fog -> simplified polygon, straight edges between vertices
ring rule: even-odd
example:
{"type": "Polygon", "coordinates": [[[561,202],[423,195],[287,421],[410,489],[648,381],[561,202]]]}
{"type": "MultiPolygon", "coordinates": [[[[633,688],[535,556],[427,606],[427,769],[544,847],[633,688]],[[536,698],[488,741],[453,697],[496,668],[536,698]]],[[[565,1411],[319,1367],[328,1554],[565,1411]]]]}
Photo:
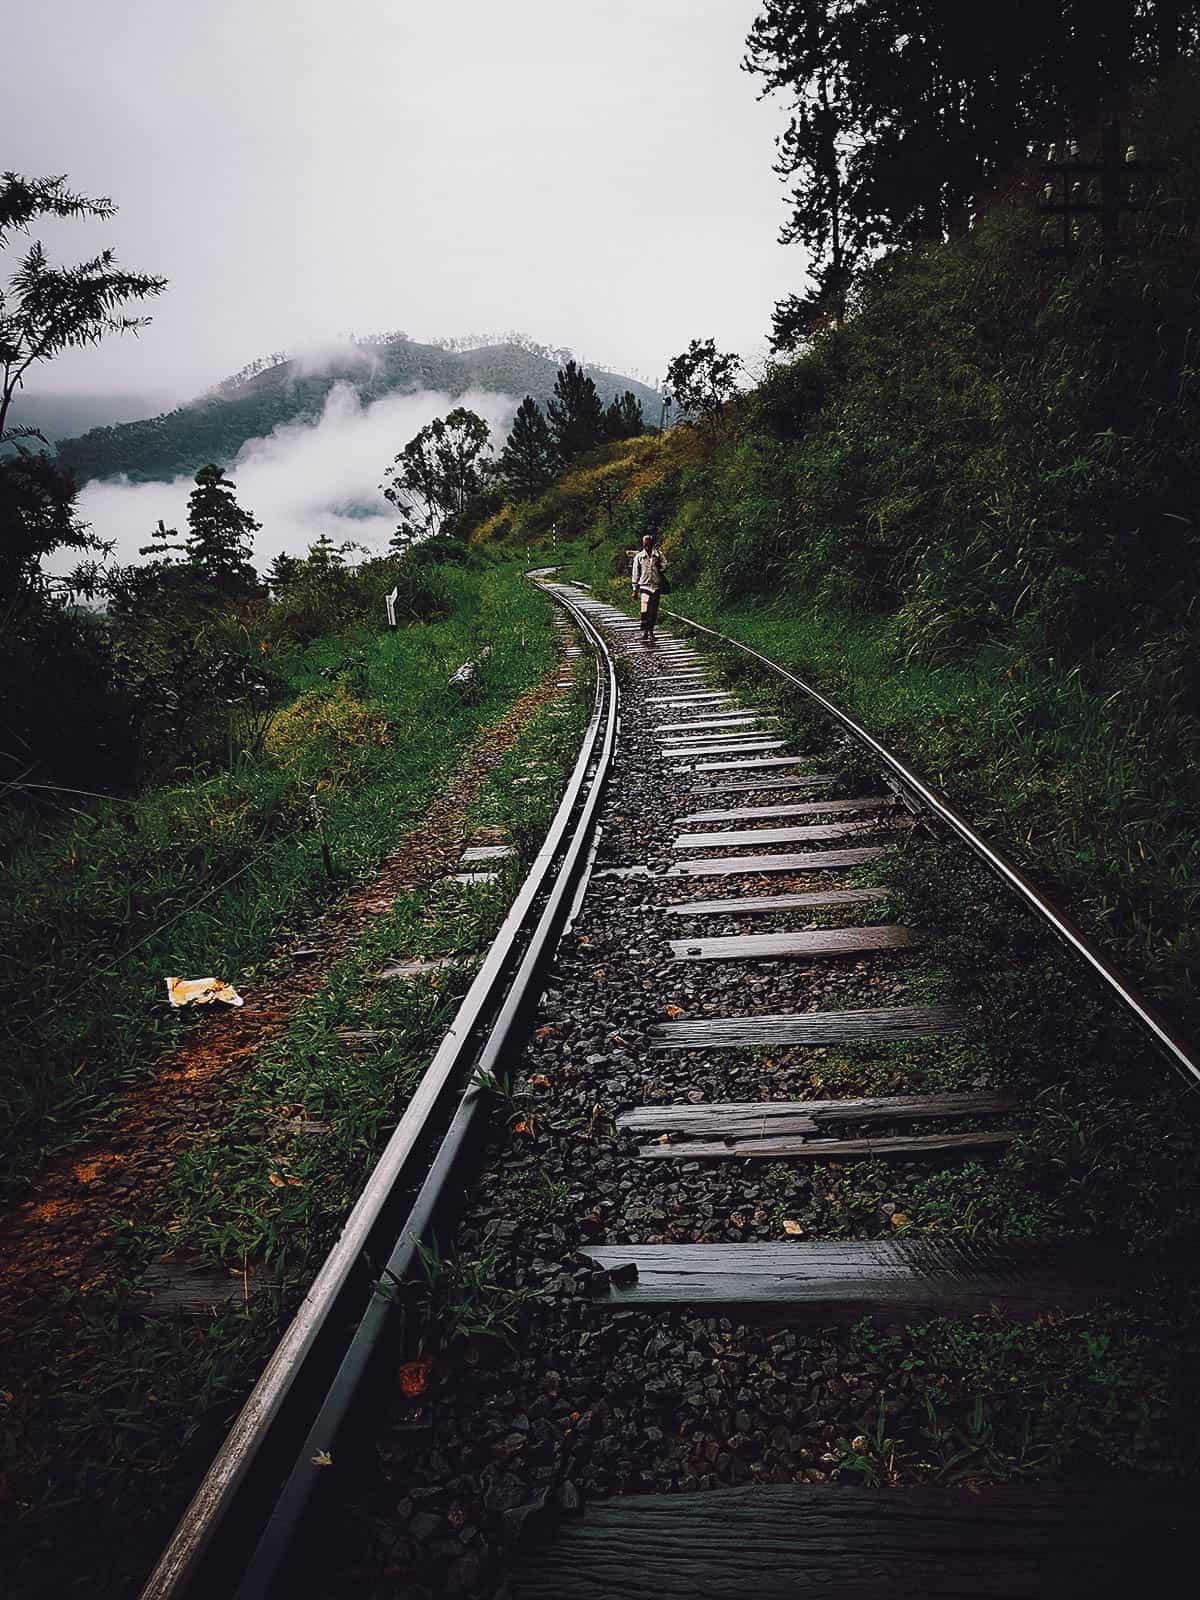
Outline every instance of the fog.
{"type": "Polygon", "coordinates": [[[431,7],[408,0],[345,0],[327,7],[296,0],[120,0],[41,0],[13,8],[5,23],[5,166],[29,174],[67,174],[72,186],[113,199],[120,209],[110,223],[51,221],[36,228],[55,261],[75,261],[112,246],[122,264],[169,278],[143,334],[72,351],[30,376],[30,393],[168,390],[182,401],[270,351],[403,326],[417,339],[513,326],[612,370],[661,377],[667,362],[697,336],[751,358],[762,346],[774,300],[804,282],[804,252],[777,244],[786,192],[771,167],[785,114],[738,65],[760,0],[611,0],[600,6],[549,0],[457,0],[431,7]]]}
{"type": "MultiPolygon", "coordinates": [[[[351,384],[342,381],[331,390],[318,422],[282,425],[267,436],[247,441],[226,474],[235,482],[238,503],[263,524],[255,545],[255,565],[261,570],[281,551],[300,555],[324,532],[338,543],[350,541],[374,554],[385,548],[398,519],[378,488],[395,456],[423,425],[461,405],[482,415],[492,429],[493,447],[500,448],[519,400],[492,392],[470,391],[456,398],[431,391],[387,396],[365,406],[351,384]]],[[[78,514],[102,538],[116,542],[112,561],[135,562],[159,519],[184,534],[192,477],[181,477],[171,482],[136,484],[120,479],[88,482],[78,500],[78,514]]],[[[61,551],[58,571],[74,565],[61,551]]]]}

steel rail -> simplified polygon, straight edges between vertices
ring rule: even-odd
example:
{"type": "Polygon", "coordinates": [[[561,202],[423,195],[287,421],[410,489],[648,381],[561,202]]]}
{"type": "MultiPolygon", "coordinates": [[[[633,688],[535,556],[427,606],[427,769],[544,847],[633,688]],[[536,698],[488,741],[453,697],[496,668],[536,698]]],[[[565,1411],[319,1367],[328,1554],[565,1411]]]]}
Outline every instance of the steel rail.
{"type": "Polygon", "coordinates": [[[1183,1074],[1193,1089],[1200,1084],[1200,1056],[1195,1045],[1146,1000],[1072,919],[1059,909],[1003,851],[988,842],[954,805],[879,742],[866,728],[805,680],[749,646],[678,612],[664,611],[666,616],[745,654],[799,690],[871,752],[919,807],[933,814],[1013,891],[1017,897],[1088,965],[1163,1054],[1183,1074]]]}
{"type": "Polygon", "coordinates": [[[547,835],[487,955],[341,1231],[141,1592],[141,1600],[208,1600],[209,1595],[265,1596],[271,1589],[320,1477],[322,1452],[328,1454],[394,1307],[377,1290],[378,1270],[363,1283],[363,1261],[387,1253],[387,1274],[402,1278],[446,1193],[449,1179],[487,1097],[477,1079],[494,1068],[534,992],[535,980],[554,949],[590,861],[589,847],[617,736],[618,688],[613,659],[599,630],[568,597],[531,573],[532,580],[570,613],[594,651],[597,667],[593,708],[576,763],[547,835]],[[322,1336],[336,1338],[340,1355],[321,1351],[322,1336]],[[399,1220],[393,1213],[416,1188],[416,1198],[399,1220]],[[348,1341],[339,1328],[351,1317],[355,1320],[348,1341]],[[433,1162],[426,1161],[431,1140],[439,1140],[433,1162]],[[378,1251],[381,1229],[389,1241],[378,1251]]]}

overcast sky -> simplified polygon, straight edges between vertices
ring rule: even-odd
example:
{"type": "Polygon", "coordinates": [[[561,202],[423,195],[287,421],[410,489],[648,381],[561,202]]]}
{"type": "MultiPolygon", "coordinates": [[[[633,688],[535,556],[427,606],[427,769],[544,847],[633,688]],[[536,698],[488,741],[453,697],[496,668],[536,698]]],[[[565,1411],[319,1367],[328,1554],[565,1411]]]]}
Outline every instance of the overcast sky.
{"type": "Polygon", "coordinates": [[[518,328],[594,362],[654,379],[690,338],[709,336],[751,358],[762,355],[772,302],[803,279],[801,253],[777,245],[784,191],[771,169],[783,108],[756,100],[756,82],[738,68],[757,0],[336,0],[36,0],[7,18],[3,165],[29,174],[66,173],[77,188],[114,197],[121,211],[111,224],[55,224],[38,230],[55,256],[79,255],[111,242],[125,264],[170,278],[147,332],[60,360],[30,383],[39,390],[165,388],[184,396],[270,351],[396,328],[418,337],[518,328]]]}

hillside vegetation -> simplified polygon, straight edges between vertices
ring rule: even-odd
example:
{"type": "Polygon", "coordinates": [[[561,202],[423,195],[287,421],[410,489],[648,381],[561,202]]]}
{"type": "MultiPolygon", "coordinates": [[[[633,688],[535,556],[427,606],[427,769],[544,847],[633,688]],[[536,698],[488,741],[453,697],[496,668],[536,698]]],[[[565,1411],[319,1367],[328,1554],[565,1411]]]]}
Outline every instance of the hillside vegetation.
{"type": "Polygon", "coordinates": [[[533,503],[508,507],[477,530],[479,540],[535,544],[551,530],[581,539],[574,571],[627,596],[627,553],[646,530],[662,537],[677,591],[668,605],[710,621],[798,666],[913,759],[1073,905],[1115,954],[1196,1023],[1200,852],[1193,825],[1200,799],[1200,628],[1196,592],[1200,401],[1195,318],[1196,208],[1200,193],[1197,77],[1189,70],[1139,110],[1138,149],[1168,162],[1132,252],[1105,264],[1086,250],[1069,262],[1040,259],[1033,181],[994,209],[961,241],[891,254],[862,274],[844,328],[827,325],[797,359],[783,361],[717,425],[680,428],[599,451],[533,503]]]}
{"type": "MultiPolygon", "coordinates": [[[[133,796],[107,800],[41,788],[0,811],[0,848],[6,867],[0,892],[0,984],[8,1032],[0,1090],[9,1183],[22,1184],[46,1154],[67,1145],[114,1106],[122,1088],[142,1078],[181,1025],[162,1003],[164,975],[220,976],[237,984],[249,982],[284,928],[298,926],[332,895],[366,874],[427,807],[438,783],[470,741],[546,669],[553,649],[544,601],[512,566],[448,564],[429,565],[423,573],[426,618],[388,632],[380,626],[385,572],[325,574],[320,607],[300,589],[273,603],[257,599],[210,623],[230,650],[238,643],[271,679],[273,693],[257,710],[254,696],[225,716],[223,725],[198,724],[188,750],[185,715],[154,730],[172,764],[133,796]],[[466,699],[447,687],[450,674],[490,645],[476,693],[466,699]],[[327,845],[334,879],[322,865],[327,845]]],[[[152,672],[157,643],[141,644],[152,672]]]]}
{"type": "MultiPolygon", "coordinates": [[[[520,397],[529,394],[545,405],[553,395],[559,362],[512,342],[459,352],[398,337],[388,342],[357,347],[313,372],[300,361],[284,360],[158,417],[101,428],[58,442],[58,461],[72,471],[79,483],[124,473],[133,481],[169,479],[192,473],[205,463],[230,464],[246,440],[267,435],[278,425],[317,421],[332,387],[339,382],[351,383],[365,404],[391,394],[430,390],[456,398],[473,389],[520,397]]],[[[596,368],[587,368],[605,404],[632,390],[650,415],[658,400],[653,391],[635,380],[596,368]]]]}

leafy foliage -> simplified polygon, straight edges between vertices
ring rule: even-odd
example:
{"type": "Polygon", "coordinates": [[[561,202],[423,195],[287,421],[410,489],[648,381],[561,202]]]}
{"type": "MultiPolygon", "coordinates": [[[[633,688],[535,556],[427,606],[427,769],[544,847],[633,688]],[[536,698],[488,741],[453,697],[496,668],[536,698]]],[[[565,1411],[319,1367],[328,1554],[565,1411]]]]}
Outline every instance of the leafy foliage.
{"type": "Polygon", "coordinates": [[[0,604],[26,609],[36,601],[46,601],[50,587],[42,571],[42,559],[60,548],[91,554],[103,553],[104,547],[74,515],[75,489],[69,474],[63,472],[48,454],[15,442],[9,454],[0,456],[0,604]]]}
{"type": "Polygon", "coordinates": [[[383,494],[400,512],[399,544],[402,549],[413,539],[440,533],[447,522],[461,515],[483,487],[484,452],[490,447],[490,430],[485,420],[465,407],[457,407],[444,418],[436,418],[413,437],[396,458],[382,485],[383,494]]]}
{"type": "Polygon", "coordinates": [[[700,418],[707,425],[716,426],[726,406],[736,391],[737,374],[741,366],[740,358],[734,353],[719,353],[712,338],[702,341],[693,339],[685,351],[673,359],[667,369],[666,380],[682,413],[700,418]]]}
{"type": "MultiPolygon", "coordinates": [[[[121,783],[134,753],[135,706],[106,651],[103,630],[72,609],[73,587],[45,576],[43,560],[63,548],[96,558],[107,548],[74,514],[75,484],[60,464],[24,443],[33,430],[15,429],[6,437],[5,424],[13,398],[31,368],[67,348],[97,342],[107,333],[135,330],[145,321],[127,314],[129,303],[160,293],[165,280],[119,271],[111,250],[71,268],[54,268],[35,240],[0,290],[0,446],[10,447],[0,458],[0,675],[6,688],[0,719],[0,776],[17,785],[56,777],[69,783],[121,783]]],[[[29,179],[7,171],[0,179],[0,251],[41,216],[109,218],[115,209],[108,199],[92,199],[67,189],[64,177],[29,179]]],[[[81,571],[77,590],[95,589],[95,563],[81,571]]]]}
{"type": "MultiPolygon", "coordinates": [[[[1046,5],[1032,0],[973,10],[948,0],[765,0],[747,40],[746,69],[787,100],[791,119],[780,143],[776,172],[789,184],[791,214],[781,237],[805,244],[816,269],[818,301],[839,305],[851,272],[880,248],[962,234],[968,222],[1025,161],[1033,138],[1059,138],[1068,127],[1082,133],[1124,100],[1137,77],[1169,70],[1200,38],[1200,7],[1191,0],[1114,0],[1110,3],[1046,5]]],[[[793,297],[776,308],[776,347],[793,344],[803,302],[793,297]]]]}
{"type": "MultiPolygon", "coordinates": [[[[66,268],[52,267],[41,244],[34,240],[0,292],[0,441],[5,438],[5,425],[12,401],[30,369],[68,348],[97,343],[107,334],[135,331],[149,320],[128,314],[128,303],[155,296],[165,288],[165,278],[119,270],[113,250],[105,250],[90,260],[66,268]]],[[[92,199],[65,189],[65,177],[28,179],[8,170],[0,179],[0,251],[7,246],[13,232],[23,232],[41,216],[111,218],[116,209],[108,198],[92,199]]]]}

